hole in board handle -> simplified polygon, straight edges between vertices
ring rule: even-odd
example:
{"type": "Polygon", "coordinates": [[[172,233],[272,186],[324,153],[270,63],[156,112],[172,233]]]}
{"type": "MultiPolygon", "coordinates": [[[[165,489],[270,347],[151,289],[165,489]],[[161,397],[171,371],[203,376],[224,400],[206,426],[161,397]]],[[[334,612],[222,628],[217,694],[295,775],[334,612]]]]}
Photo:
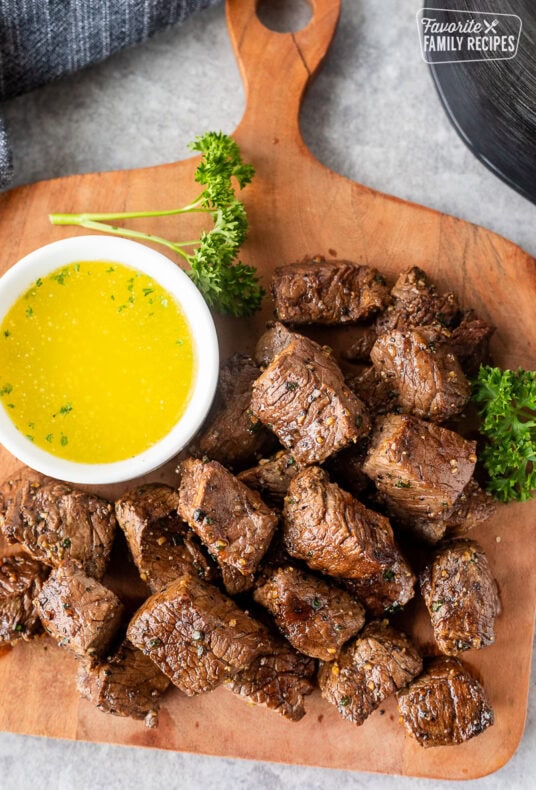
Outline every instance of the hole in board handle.
{"type": "Polygon", "coordinates": [[[259,0],[257,8],[257,15],[262,24],[269,29],[281,33],[296,32],[306,27],[313,15],[312,9],[310,3],[305,0],[259,0]]]}

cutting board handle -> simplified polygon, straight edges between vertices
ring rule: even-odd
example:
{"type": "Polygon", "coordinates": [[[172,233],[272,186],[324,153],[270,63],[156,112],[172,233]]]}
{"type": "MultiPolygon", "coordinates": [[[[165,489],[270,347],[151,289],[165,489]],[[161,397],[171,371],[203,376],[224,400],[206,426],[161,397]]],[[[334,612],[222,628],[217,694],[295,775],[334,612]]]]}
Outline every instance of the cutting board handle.
{"type": "Polygon", "coordinates": [[[340,13],[341,0],[309,0],[314,15],[308,25],[300,31],[289,33],[279,33],[266,28],[259,19],[256,12],[258,0],[227,0],[226,7],[228,26],[232,43],[243,79],[246,93],[246,110],[237,131],[241,144],[250,136],[254,139],[258,151],[259,141],[270,144],[281,141],[290,144],[303,145],[299,127],[299,110],[306,87],[323,61],[335,32],[340,13]]]}

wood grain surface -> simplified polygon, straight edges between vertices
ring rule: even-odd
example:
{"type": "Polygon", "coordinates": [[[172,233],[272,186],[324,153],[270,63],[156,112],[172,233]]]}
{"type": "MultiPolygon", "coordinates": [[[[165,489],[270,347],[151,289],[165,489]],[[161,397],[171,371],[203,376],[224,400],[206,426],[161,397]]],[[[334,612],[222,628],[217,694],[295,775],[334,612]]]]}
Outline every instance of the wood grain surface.
{"type": "MultiPolygon", "coordinates": [[[[375,192],[327,170],[307,151],[299,132],[299,109],[304,90],[325,56],[338,21],[340,0],[313,0],[314,17],[306,29],[294,34],[275,33],[264,28],[255,15],[255,0],[227,0],[229,30],[247,91],[247,109],[235,137],[258,173],[244,196],[252,228],[242,259],[258,267],[267,285],[273,266],[313,253],[344,257],[376,266],[391,279],[407,266],[420,265],[442,287],[456,290],[465,306],[471,306],[497,326],[492,352],[502,366],[535,367],[536,326],[532,317],[536,295],[535,261],[512,243],[470,223],[375,192]]],[[[46,638],[17,646],[0,659],[0,727],[7,731],[329,767],[446,778],[472,778],[495,771],[511,757],[522,735],[525,720],[536,600],[534,527],[536,504],[502,506],[492,522],[474,533],[486,549],[500,586],[503,609],[495,646],[467,654],[467,664],[482,677],[496,713],[496,724],[481,736],[461,746],[425,750],[404,735],[393,698],[387,701],[360,729],[349,724],[316,693],[308,701],[308,715],[296,725],[270,712],[250,706],[223,688],[198,698],[185,698],[176,690],[166,696],[157,730],[146,730],[142,723],[102,714],[77,696],[74,683],[75,661],[46,638]]],[[[36,247],[78,232],[74,229],[50,227],[48,212],[135,210],[181,206],[197,193],[192,178],[197,159],[147,169],[68,177],[19,188],[0,196],[0,266],[2,271],[36,247]]],[[[249,321],[217,318],[222,353],[250,348],[272,310],[268,300],[262,313],[249,321]]],[[[137,595],[137,583],[123,544],[119,543],[112,564],[113,585],[131,600],[137,595]]],[[[420,603],[412,603],[404,622],[425,649],[432,633],[420,603]]],[[[175,238],[178,221],[188,233],[197,229],[194,219],[144,220],[144,227],[175,238]]],[[[20,464],[2,450],[0,468],[2,478],[15,473],[20,464]]],[[[174,482],[173,462],[149,477],[174,482]]],[[[98,489],[114,497],[124,486],[98,489]]]]}

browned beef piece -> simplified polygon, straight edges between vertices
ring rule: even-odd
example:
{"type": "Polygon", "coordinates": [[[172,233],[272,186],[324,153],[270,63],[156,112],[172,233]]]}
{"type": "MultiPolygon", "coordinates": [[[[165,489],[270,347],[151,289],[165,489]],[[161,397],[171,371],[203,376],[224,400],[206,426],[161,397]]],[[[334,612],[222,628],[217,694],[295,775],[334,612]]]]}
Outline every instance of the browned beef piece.
{"type": "Polygon", "coordinates": [[[267,649],[266,630],[215,587],[191,576],[182,576],[162,591],[151,596],[135,614],[128,628],[128,637],[132,643],[150,657],[181,691],[189,696],[210,691],[238,672],[248,667],[257,656],[263,655],[267,649]]]}
{"type": "Polygon", "coordinates": [[[457,659],[441,656],[431,660],[422,674],[406,688],[397,693],[398,703],[401,718],[408,733],[417,740],[422,747],[429,747],[459,744],[481,733],[494,723],[494,716],[482,686],[457,659]]]}
{"type": "MultiPolygon", "coordinates": [[[[182,516],[201,539],[223,569],[229,565],[233,570],[229,573],[236,578],[236,572],[251,579],[268,547],[278,522],[277,514],[267,507],[256,491],[251,490],[217,462],[205,462],[195,459],[189,459],[180,463],[179,509],[182,516]]],[[[236,592],[236,583],[226,587],[230,593],[236,592]]]]}
{"type": "Polygon", "coordinates": [[[272,637],[269,642],[269,652],[256,658],[248,667],[235,675],[228,683],[229,688],[252,703],[264,706],[293,721],[299,721],[305,714],[304,698],[314,690],[316,669],[315,661],[295,651],[282,639],[277,639],[272,637]]]}
{"type": "Polygon", "coordinates": [[[19,553],[8,557],[0,557],[0,646],[15,642],[20,639],[29,639],[41,630],[39,618],[34,605],[34,599],[39,593],[49,571],[49,568],[34,560],[24,553],[19,553]]]}
{"type": "Polygon", "coordinates": [[[266,330],[260,338],[257,343],[255,351],[255,361],[259,367],[264,368],[269,365],[276,355],[280,353],[294,338],[295,334],[290,331],[281,322],[272,322],[267,325],[266,330]]]}
{"type": "Polygon", "coordinates": [[[376,269],[343,260],[327,260],[321,256],[307,257],[300,262],[275,268],[272,282],[272,291],[277,318],[281,321],[293,324],[342,324],[365,320],[378,311],[383,309],[389,300],[389,292],[384,279],[376,269]]]}
{"type": "Polygon", "coordinates": [[[318,679],[322,695],[329,702],[337,707],[342,717],[359,726],[389,696],[406,685],[422,671],[422,661],[420,655],[408,637],[382,622],[372,621],[356,639],[344,648],[336,662],[321,664],[318,679]]]}
{"type": "Polygon", "coordinates": [[[81,695],[103,712],[145,721],[146,726],[151,728],[157,726],[160,698],[169,686],[170,681],[151,660],[129,642],[125,640],[115,655],[100,663],[85,661],[80,665],[77,678],[77,688],[81,695]]]}
{"type": "Polygon", "coordinates": [[[181,575],[188,572],[210,581],[217,577],[216,566],[205,554],[197,537],[180,517],[178,513],[179,493],[168,485],[152,483],[127,491],[115,504],[117,521],[125,534],[132,556],[142,578],[149,586],[152,592],[156,592],[181,575]]]}
{"type": "Polygon", "coordinates": [[[300,469],[294,458],[289,452],[281,451],[271,458],[260,460],[258,465],[238,474],[238,479],[250,488],[260,491],[262,495],[266,497],[267,501],[271,501],[280,507],[287,492],[291,481],[296,475],[300,469]]]}
{"type": "Polygon", "coordinates": [[[394,330],[379,337],[371,352],[371,359],[380,373],[386,375],[387,380],[398,394],[398,401],[402,411],[436,422],[443,422],[463,410],[470,397],[470,386],[456,357],[449,348],[441,343],[441,337],[437,330],[432,327],[423,327],[403,331],[394,330]]]}
{"type": "Polygon", "coordinates": [[[435,640],[442,653],[455,655],[470,649],[477,649],[492,644],[495,640],[495,624],[500,608],[497,586],[484,551],[476,542],[464,538],[442,543],[420,576],[421,592],[431,617],[435,640]]]}
{"type": "Polygon", "coordinates": [[[58,642],[59,646],[65,646],[77,656],[102,657],[109,648],[120,627],[124,612],[124,606],[114,593],[99,582],[85,575],[75,563],[68,562],[52,572],[36,598],[36,608],[42,623],[48,634],[58,642]]]}
{"type": "Polygon", "coordinates": [[[313,575],[303,572],[292,566],[286,566],[277,569],[265,583],[254,591],[254,599],[271,613],[278,628],[294,648],[308,656],[326,661],[334,660],[345,642],[355,635],[364,626],[364,609],[350,594],[313,575]]]}
{"type": "Polygon", "coordinates": [[[309,464],[322,462],[335,452],[349,445],[368,433],[370,424],[364,405],[347,387],[342,373],[328,352],[313,341],[298,335],[273,360],[253,386],[252,409],[262,422],[271,428],[298,463],[309,464]]]}
{"type": "Polygon", "coordinates": [[[447,342],[450,349],[456,356],[465,372],[471,376],[476,375],[481,364],[486,364],[489,360],[489,342],[496,328],[478,317],[473,310],[468,310],[464,314],[459,325],[453,329],[447,342]]]}
{"type": "Polygon", "coordinates": [[[2,513],[0,517],[5,535],[10,543],[22,543],[34,558],[55,568],[68,558],[81,564],[88,575],[98,579],[102,578],[107,566],[115,532],[116,522],[113,507],[110,503],[95,495],[72,489],[68,485],[52,480],[28,477],[4,483],[2,487],[2,513]]]}
{"type": "Polygon", "coordinates": [[[331,478],[343,488],[357,498],[364,493],[371,485],[370,481],[363,471],[363,465],[366,454],[366,446],[362,443],[343,450],[330,458],[325,465],[331,478]]]}
{"type": "Polygon", "coordinates": [[[419,267],[413,267],[400,275],[391,292],[394,302],[377,318],[376,327],[378,334],[395,330],[402,330],[414,327],[435,324],[447,327],[453,327],[459,315],[459,305],[455,293],[440,294],[434,285],[430,283],[425,273],[419,267]]]}
{"type": "Polygon", "coordinates": [[[284,542],[291,556],[305,561],[310,568],[335,576],[354,578],[372,575],[389,567],[397,556],[391,527],[387,518],[367,508],[336,484],[330,482],[327,473],[318,467],[311,467],[300,472],[291,483],[284,510],[284,542]]]}
{"type": "Polygon", "coordinates": [[[397,612],[405,606],[407,602],[414,597],[414,593],[416,578],[411,568],[399,551],[396,558],[389,567],[369,577],[341,580],[348,591],[365,606],[367,612],[378,617],[388,613],[397,612]]]}
{"type": "Polygon", "coordinates": [[[378,420],[363,468],[366,474],[372,479],[391,512],[400,518],[425,517],[436,518],[450,511],[472,476],[477,458],[475,453],[476,443],[464,439],[452,431],[409,415],[388,415],[378,420]]]}
{"type": "Polygon", "coordinates": [[[449,536],[461,536],[489,520],[496,512],[496,502],[492,495],[482,489],[475,480],[471,479],[456,502],[452,511],[446,520],[447,532],[449,536]]]}
{"type": "Polygon", "coordinates": [[[368,362],[370,358],[370,353],[377,338],[377,333],[375,327],[363,327],[355,328],[360,330],[352,340],[341,352],[341,356],[348,361],[357,362],[368,362]]]}
{"type": "Polygon", "coordinates": [[[438,543],[447,533],[452,536],[459,536],[465,534],[477,526],[487,521],[496,511],[495,501],[491,495],[481,489],[475,480],[471,479],[455,503],[452,509],[439,518],[413,518],[407,521],[404,525],[412,534],[429,543],[438,543]]]}
{"type": "Polygon", "coordinates": [[[252,462],[274,446],[274,438],[250,411],[252,386],[259,374],[259,369],[252,358],[243,354],[235,354],[223,364],[220,374],[215,413],[196,442],[196,452],[231,467],[243,465],[252,462]]]}
{"type": "Polygon", "coordinates": [[[372,365],[357,375],[346,377],[347,384],[350,389],[365,405],[370,414],[375,416],[399,411],[398,394],[390,378],[384,373],[372,365]]]}

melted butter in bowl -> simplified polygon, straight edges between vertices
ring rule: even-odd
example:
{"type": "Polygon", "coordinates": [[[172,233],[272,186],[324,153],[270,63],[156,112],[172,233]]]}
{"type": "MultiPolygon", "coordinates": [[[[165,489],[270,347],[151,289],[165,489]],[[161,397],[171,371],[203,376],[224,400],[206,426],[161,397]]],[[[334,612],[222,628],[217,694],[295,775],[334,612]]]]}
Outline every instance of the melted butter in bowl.
{"type": "Polygon", "coordinates": [[[130,458],[151,447],[171,430],[184,412],[191,394],[196,363],[190,327],[177,301],[150,276],[118,263],[98,261],[82,261],[67,265],[37,279],[9,310],[0,327],[0,381],[1,403],[18,430],[39,447],[62,458],[83,463],[109,463],[130,458]]]}
{"type": "Polygon", "coordinates": [[[165,256],[135,242],[98,236],[72,238],[45,246],[16,263],[0,281],[0,442],[23,462],[53,477],[80,483],[106,483],[132,479],[155,469],[178,453],[199,429],[211,405],[217,383],[218,367],[217,337],[208,307],[189,278],[165,256]]]}

